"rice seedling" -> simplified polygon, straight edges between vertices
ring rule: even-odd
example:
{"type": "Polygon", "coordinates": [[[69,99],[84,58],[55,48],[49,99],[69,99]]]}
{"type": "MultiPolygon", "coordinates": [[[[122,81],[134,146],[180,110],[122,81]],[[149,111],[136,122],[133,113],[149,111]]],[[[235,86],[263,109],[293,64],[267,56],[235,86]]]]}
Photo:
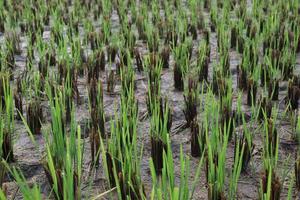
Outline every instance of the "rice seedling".
{"type": "Polygon", "coordinates": [[[161,49],[160,56],[160,57],[162,61],[162,67],[166,69],[167,68],[169,68],[170,52],[170,47],[167,45],[166,45],[161,49]]]}
{"type": "MultiPolygon", "coordinates": [[[[277,176],[276,171],[278,159],[278,150],[279,138],[274,128],[273,121],[270,119],[266,118],[265,123],[266,123],[264,133],[266,134],[265,139],[266,144],[264,146],[264,171],[262,172],[259,193],[259,195],[261,199],[280,199],[280,195],[282,188],[282,184],[280,178],[277,176]]],[[[275,118],[276,120],[276,115],[275,118]]]]}
{"type": "MultiPolygon", "coordinates": [[[[0,17],[0,22],[1,20],[0,25],[0,32],[3,32],[1,33],[5,32],[5,17],[4,12],[1,12],[0,17]]],[[[3,7],[3,3],[1,3],[1,10],[5,11],[4,10],[3,7]]]]}
{"type": "Polygon", "coordinates": [[[118,40],[117,36],[114,37],[113,35],[111,38],[111,43],[107,49],[108,60],[111,62],[114,62],[116,58],[116,56],[118,52],[119,44],[118,45],[118,40]]]}
{"type": "Polygon", "coordinates": [[[45,48],[46,48],[44,43],[39,41],[43,39],[41,39],[37,40],[41,43],[39,44],[40,48],[40,52],[41,56],[40,60],[38,64],[38,68],[40,73],[43,78],[45,78],[46,77],[48,73],[48,69],[50,65],[50,60],[47,56],[45,48]]]}
{"type": "Polygon", "coordinates": [[[105,118],[103,100],[103,90],[101,82],[97,82],[96,80],[92,80],[91,83],[89,90],[89,97],[90,105],[89,103],[90,108],[91,122],[90,133],[91,153],[92,163],[93,163],[97,166],[99,165],[99,161],[100,141],[100,136],[105,139],[105,118]]]}
{"type": "Polygon", "coordinates": [[[293,141],[299,142],[300,126],[299,115],[298,111],[291,111],[290,114],[292,129],[293,133],[292,138],[295,140],[293,141]]]}
{"type": "Polygon", "coordinates": [[[22,98],[23,93],[22,86],[22,82],[21,77],[18,77],[17,81],[16,82],[16,89],[14,91],[14,96],[15,108],[16,108],[18,112],[17,117],[18,120],[21,120],[21,115],[23,115],[23,96],[22,98]]]}
{"type": "Polygon", "coordinates": [[[272,109],[272,103],[269,98],[268,98],[265,96],[261,96],[259,100],[259,106],[260,104],[259,108],[258,117],[260,120],[264,120],[264,116],[266,115],[268,119],[269,118],[271,117],[272,109]]]}
{"type": "Polygon", "coordinates": [[[36,135],[41,134],[41,130],[43,117],[43,112],[41,102],[39,99],[32,99],[29,103],[28,107],[27,108],[27,116],[26,114],[27,119],[27,123],[32,133],[36,135]]]}
{"type": "MultiPolygon", "coordinates": [[[[10,155],[5,155],[5,153],[7,154],[7,145],[4,143],[11,142],[7,140],[7,134],[5,130],[4,123],[4,119],[1,118],[0,121],[0,142],[1,146],[0,151],[1,159],[4,160],[5,160],[10,157],[8,156],[10,155]]],[[[1,189],[3,189],[3,185],[5,176],[7,171],[5,166],[2,161],[0,164],[0,183],[1,189]]],[[[11,153],[13,153],[12,151],[11,153]]]]}
{"type": "Polygon", "coordinates": [[[141,199],[145,198],[145,195],[139,169],[141,156],[138,151],[137,144],[137,103],[134,99],[133,94],[134,94],[133,85],[122,88],[121,103],[121,107],[120,118],[115,112],[115,122],[111,122],[111,138],[107,142],[106,150],[102,141],[101,143],[101,152],[104,164],[105,173],[108,178],[111,189],[116,186],[119,199],[141,199]]]}
{"type": "Polygon", "coordinates": [[[80,101],[80,98],[78,89],[77,84],[77,75],[75,69],[70,67],[71,66],[67,66],[66,73],[65,77],[62,84],[63,96],[64,103],[65,107],[65,122],[68,123],[71,121],[71,113],[72,109],[73,99],[77,98],[77,105],[80,101]]]}
{"type": "Polygon", "coordinates": [[[109,70],[109,73],[108,71],[106,75],[107,79],[106,77],[107,81],[107,92],[112,94],[113,93],[114,93],[115,86],[116,84],[115,71],[111,70],[109,70]]]}
{"type": "MultiPolygon", "coordinates": [[[[84,74],[84,64],[88,63],[87,62],[87,58],[83,48],[81,46],[81,42],[79,38],[75,38],[74,44],[73,42],[71,49],[72,47],[72,57],[74,60],[74,67],[77,71],[79,76],[83,76],[84,74]]],[[[51,54],[48,53],[49,57],[50,55],[51,57],[50,65],[56,65],[55,51],[54,53],[53,49],[51,54]]]]}
{"type": "Polygon", "coordinates": [[[250,67],[249,64],[249,60],[246,59],[249,59],[249,53],[248,56],[245,55],[247,51],[244,51],[245,58],[244,56],[243,58],[242,65],[238,66],[238,81],[237,86],[238,84],[239,89],[243,90],[247,90],[247,86],[248,68],[250,67]]]}
{"type": "Polygon", "coordinates": [[[145,25],[145,30],[147,39],[147,43],[149,51],[152,53],[152,52],[156,52],[158,51],[159,43],[158,36],[158,32],[155,28],[150,25],[150,23],[146,22],[145,25]]]}
{"type": "Polygon", "coordinates": [[[252,137],[247,127],[243,127],[243,132],[241,136],[237,136],[236,134],[235,139],[235,161],[237,162],[239,161],[236,161],[238,158],[241,159],[241,167],[240,172],[246,172],[251,158],[252,157],[253,145],[252,137]]]}
{"type": "MultiPolygon", "coordinates": [[[[22,194],[22,198],[26,200],[29,200],[33,198],[38,200],[42,200],[42,197],[40,187],[36,184],[35,184],[32,186],[26,183],[26,179],[22,173],[22,171],[21,170],[14,167],[10,167],[5,163],[6,164],[1,164],[9,170],[6,171],[9,171],[12,175],[16,181],[16,182],[20,188],[20,190],[22,194]]],[[[5,200],[7,199],[6,196],[4,188],[0,189],[0,193],[1,199],[5,200]]]]}
{"type": "Polygon", "coordinates": [[[190,161],[188,157],[183,155],[183,151],[181,146],[180,151],[180,182],[177,186],[175,182],[174,169],[174,162],[169,139],[168,139],[167,146],[168,150],[164,151],[163,158],[164,166],[162,170],[162,174],[160,179],[158,179],[152,159],[150,162],[150,167],[153,183],[151,195],[151,199],[163,199],[167,198],[178,199],[192,199],[194,194],[195,187],[200,175],[200,171],[202,167],[204,158],[204,153],[199,162],[192,186],[190,190],[189,185],[190,161]]]}
{"type": "Polygon", "coordinates": [[[279,92],[279,85],[278,74],[277,76],[276,72],[271,73],[273,74],[272,77],[273,77],[272,80],[271,79],[269,83],[268,90],[269,98],[273,100],[278,100],[279,92]]]}
{"type": "Polygon", "coordinates": [[[132,100],[132,97],[129,96],[130,91],[132,90],[134,91],[136,87],[135,82],[135,73],[131,64],[132,63],[131,60],[130,53],[128,52],[126,52],[126,56],[125,56],[128,61],[127,65],[123,66],[120,70],[121,80],[121,87],[125,100],[129,99],[132,100]]]}
{"type": "MultiPolygon", "coordinates": [[[[242,112],[242,93],[239,93],[238,97],[237,106],[237,115],[238,119],[237,120],[237,125],[242,124],[242,129],[240,133],[235,135],[235,146],[234,153],[235,151],[234,157],[235,165],[239,157],[241,159],[240,164],[241,164],[240,169],[236,167],[237,172],[242,173],[246,173],[247,169],[252,157],[252,155],[255,145],[253,142],[253,133],[251,133],[249,128],[246,124],[245,113],[242,112]]],[[[255,117],[251,117],[250,121],[251,119],[250,125],[254,125],[252,124],[255,119],[255,117]]],[[[253,105],[252,108],[254,108],[253,105]]]]}
{"type": "Polygon", "coordinates": [[[205,132],[204,125],[202,122],[200,125],[197,119],[194,119],[191,124],[191,154],[193,157],[197,157],[201,156],[205,149],[205,140],[206,140],[205,136],[205,132]]]}
{"type": "MultiPolygon", "coordinates": [[[[299,148],[298,146],[297,152],[295,158],[294,170],[295,172],[295,181],[297,190],[299,190],[300,188],[300,173],[299,175],[300,165],[299,152],[299,148]]],[[[299,145],[299,142],[299,116],[297,118],[297,122],[295,132],[296,132],[295,137],[295,139],[299,145]]]]}
{"type": "Polygon", "coordinates": [[[12,90],[10,85],[9,78],[8,74],[3,74],[3,73],[0,75],[1,89],[1,120],[2,125],[1,130],[1,141],[2,146],[1,151],[2,159],[6,160],[8,162],[13,162],[14,160],[13,145],[12,135],[14,131],[14,114],[13,99],[12,90]]]}
{"type": "Polygon", "coordinates": [[[270,167],[262,176],[261,185],[261,189],[260,198],[263,199],[280,199],[280,197],[281,187],[282,187],[279,179],[273,171],[272,167],[270,167]]]}
{"type": "Polygon", "coordinates": [[[193,120],[194,121],[197,117],[197,109],[199,97],[198,91],[199,89],[197,85],[197,81],[192,77],[189,77],[188,80],[188,87],[185,92],[184,95],[185,107],[184,112],[187,124],[187,126],[191,127],[190,126],[193,120]]]}
{"type": "Polygon", "coordinates": [[[225,175],[224,177],[225,163],[225,158],[228,140],[227,128],[221,135],[220,131],[220,127],[218,126],[218,122],[219,118],[218,111],[220,107],[217,102],[213,99],[214,97],[210,94],[209,98],[213,104],[209,106],[207,104],[206,109],[205,123],[206,137],[207,150],[206,165],[206,175],[208,186],[208,199],[225,199],[224,189],[225,175]],[[212,122],[217,124],[211,127],[211,136],[208,135],[208,124],[212,122]],[[214,117],[211,120],[210,117],[214,117]]]}
{"type": "Polygon", "coordinates": [[[220,97],[220,109],[222,112],[220,120],[221,125],[221,129],[228,129],[228,131],[227,133],[229,137],[229,140],[231,140],[235,124],[234,118],[232,110],[232,85],[231,79],[230,79],[226,81],[228,85],[222,85],[221,89],[220,87],[221,94],[225,94],[221,96],[220,97]]]}
{"type": "Polygon", "coordinates": [[[275,127],[274,123],[272,119],[268,119],[266,123],[265,121],[266,133],[267,131],[267,136],[266,140],[268,141],[267,144],[268,144],[267,151],[265,151],[269,154],[275,154],[276,149],[278,149],[277,143],[278,137],[277,129],[275,127]]]}
{"type": "Polygon", "coordinates": [[[202,190],[207,189],[207,199],[296,199],[295,189],[300,189],[298,140],[300,131],[299,108],[300,83],[298,74],[300,45],[299,13],[299,2],[290,0],[263,1],[229,0],[173,0],[169,1],[99,0],[23,0],[0,0],[0,146],[0,182],[2,187],[0,199],[12,198],[12,191],[18,191],[15,197],[40,199],[45,198],[68,199],[197,199],[202,198],[202,190]],[[23,170],[24,160],[29,165],[38,163],[40,154],[45,149],[42,163],[47,178],[43,180],[39,170],[23,170]],[[258,177],[253,167],[263,166],[257,195],[249,193],[257,189],[249,177],[258,177]],[[88,136],[91,144],[86,148],[81,137],[88,136]],[[289,154],[295,154],[291,163],[282,161],[289,154]],[[91,164],[90,173],[84,173],[86,164],[91,164]],[[85,128],[81,136],[77,123],[85,128]],[[36,185],[26,184],[32,180],[38,180],[36,185]],[[199,178],[203,170],[207,180],[199,178]],[[34,145],[35,149],[27,142],[28,136],[34,145]],[[287,169],[294,168],[294,173],[287,174],[287,169]],[[243,183],[239,182],[240,174],[244,174],[243,183]],[[281,177],[279,173],[283,167],[285,174],[281,177]],[[201,170],[204,160],[207,168],[201,170]],[[11,184],[12,178],[17,184],[11,184]],[[33,155],[29,160],[26,155],[33,155]]]}
{"type": "Polygon", "coordinates": [[[105,71],[105,56],[104,52],[101,48],[100,46],[100,49],[95,50],[94,52],[94,56],[95,68],[102,70],[100,71],[105,71]]]}
{"type": "Polygon", "coordinates": [[[224,184],[225,178],[224,174],[225,166],[225,162],[224,158],[227,147],[226,148],[227,143],[226,140],[228,140],[226,134],[224,134],[224,143],[220,149],[218,155],[217,154],[216,150],[219,151],[215,148],[217,147],[212,147],[212,144],[209,143],[209,139],[207,139],[208,152],[207,165],[207,171],[208,191],[208,198],[211,199],[223,199],[225,198],[224,189],[224,184]],[[214,148],[216,149],[211,149],[214,148]]]}
{"type": "Polygon", "coordinates": [[[300,171],[300,163],[299,154],[298,151],[295,159],[294,169],[295,171],[295,179],[297,190],[299,190],[300,188],[300,176],[299,171],[300,173],[299,169],[300,171]]]}
{"type": "MultiPolygon", "coordinates": [[[[47,95],[50,100],[52,124],[51,125],[51,131],[46,137],[46,155],[43,161],[43,165],[45,173],[50,184],[55,194],[54,197],[57,199],[80,199],[81,195],[80,184],[81,184],[82,162],[82,153],[80,128],[77,128],[76,122],[74,120],[74,114],[71,115],[71,126],[70,133],[67,133],[65,119],[64,120],[65,104],[63,94],[60,90],[54,93],[53,95],[48,85],[47,87],[47,95]],[[52,139],[50,139],[50,133],[51,135],[52,139]]],[[[72,108],[72,114],[74,111],[72,108]]]]}
{"type": "Polygon", "coordinates": [[[134,54],[135,58],[138,71],[141,71],[139,72],[143,71],[143,62],[141,56],[141,55],[138,48],[135,48],[134,50],[134,54]]]}
{"type": "Polygon", "coordinates": [[[240,174],[244,169],[245,171],[245,162],[247,166],[247,155],[245,151],[246,148],[250,149],[249,148],[247,143],[243,141],[243,138],[242,140],[237,142],[236,144],[234,158],[234,162],[232,172],[230,179],[229,191],[228,198],[231,199],[236,198],[237,187],[240,174]]]}
{"type": "Polygon", "coordinates": [[[95,56],[93,53],[88,59],[88,63],[87,66],[88,64],[87,68],[88,67],[87,71],[88,71],[87,81],[89,84],[91,80],[94,79],[99,80],[100,68],[97,68],[95,56]]]}
{"type": "Polygon", "coordinates": [[[238,26],[236,23],[233,23],[231,29],[231,39],[230,37],[231,48],[236,48],[237,44],[237,40],[238,42],[237,38],[239,33],[237,32],[239,31],[238,26]]]}
{"type": "Polygon", "coordinates": [[[184,90],[184,78],[186,71],[187,73],[188,61],[188,56],[189,56],[187,44],[185,43],[182,44],[174,49],[173,48],[173,52],[175,59],[175,63],[173,68],[174,76],[174,88],[180,91],[184,90]]]}
{"type": "Polygon", "coordinates": [[[300,94],[300,92],[297,84],[297,79],[292,79],[294,80],[289,80],[288,87],[288,91],[286,103],[287,103],[290,109],[294,110],[298,108],[298,102],[300,94]]]}
{"type": "MultiPolygon", "coordinates": [[[[199,157],[204,151],[206,147],[206,132],[205,128],[204,121],[199,121],[197,115],[193,120],[190,125],[191,133],[191,155],[194,157],[199,157]]],[[[202,85],[201,90],[201,98],[199,98],[200,102],[200,106],[199,110],[202,110],[202,105],[204,101],[203,98],[204,89],[204,85],[202,85]]]]}
{"type": "Polygon", "coordinates": [[[204,81],[208,81],[208,72],[210,57],[210,48],[207,42],[207,41],[202,40],[199,46],[198,54],[197,65],[199,69],[198,73],[199,75],[199,80],[201,81],[206,80],[204,81]]]}
{"type": "Polygon", "coordinates": [[[13,54],[19,54],[21,53],[20,44],[20,37],[21,36],[17,35],[16,31],[12,30],[11,32],[7,31],[6,32],[5,39],[6,47],[10,48],[13,54]]]}
{"type": "Polygon", "coordinates": [[[254,105],[256,101],[257,89],[257,84],[258,83],[254,82],[255,81],[251,78],[248,79],[247,88],[247,105],[250,106],[254,105]]]}
{"type": "Polygon", "coordinates": [[[7,50],[3,53],[4,55],[3,54],[4,60],[4,64],[3,64],[7,70],[11,71],[12,70],[15,68],[15,60],[14,53],[11,46],[7,46],[7,50]]]}
{"type": "Polygon", "coordinates": [[[147,100],[146,98],[147,104],[148,112],[151,116],[152,113],[153,107],[153,104],[154,106],[156,101],[159,101],[160,92],[160,88],[161,72],[162,68],[161,61],[157,59],[158,58],[154,55],[151,55],[145,59],[145,64],[144,68],[148,75],[148,91],[147,100]]]}
{"type": "Polygon", "coordinates": [[[160,174],[163,167],[163,152],[167,150],[167,137],[169,133],[168,126],[169,109],[167,104],[165,108],[161,108],[165,110],[160,111],[161,107],[160,107],[158,103],[160,102],[154,102],[155,105],[153,107],[151,121],[150,138],[151,136],[151,155],[155,169],[156,173],[160,174]]]}

